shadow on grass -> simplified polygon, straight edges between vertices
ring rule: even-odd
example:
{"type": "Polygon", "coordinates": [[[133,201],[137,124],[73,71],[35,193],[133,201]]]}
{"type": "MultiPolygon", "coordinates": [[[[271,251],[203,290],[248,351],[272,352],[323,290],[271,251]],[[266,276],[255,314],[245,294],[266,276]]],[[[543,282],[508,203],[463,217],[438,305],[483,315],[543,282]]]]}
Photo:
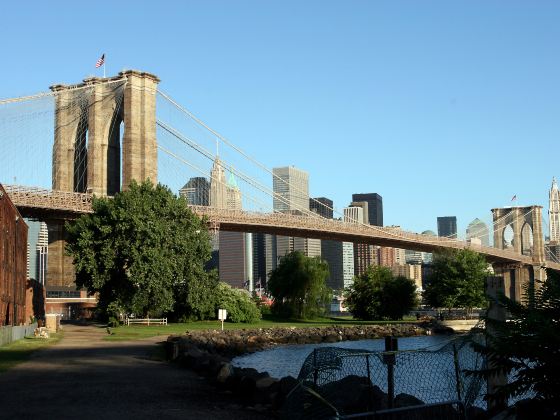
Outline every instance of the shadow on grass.
{"type": "Polygon", "coordinates": [[[19,364],[28,360],[35,351],[45,348],[58,342],[62,337],[62,333],[56,333],[51,335],[48,339],[29,337],[14,342],[0,348],[0,373],[1,373],[19,364]]]}

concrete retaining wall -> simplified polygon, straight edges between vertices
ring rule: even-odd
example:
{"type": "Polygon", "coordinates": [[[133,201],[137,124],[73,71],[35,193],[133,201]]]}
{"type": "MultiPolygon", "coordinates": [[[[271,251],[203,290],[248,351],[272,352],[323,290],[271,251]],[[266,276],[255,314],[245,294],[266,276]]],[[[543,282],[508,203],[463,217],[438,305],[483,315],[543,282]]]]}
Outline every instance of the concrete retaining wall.
{"type": "Polygon", "coordinates": [[[0,327],[0,346],[3,346],[15,341],[22,339],[26,337],[33,336],[34,331],[37,327],[37,322],[29,325],[23,326],[8,326],[0,327]]]}

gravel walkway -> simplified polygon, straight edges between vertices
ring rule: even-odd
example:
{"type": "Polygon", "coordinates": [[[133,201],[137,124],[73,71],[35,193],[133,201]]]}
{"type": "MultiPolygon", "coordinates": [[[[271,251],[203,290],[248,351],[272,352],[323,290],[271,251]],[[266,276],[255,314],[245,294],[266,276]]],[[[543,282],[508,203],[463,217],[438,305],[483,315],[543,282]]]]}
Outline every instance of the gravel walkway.
{"type": "Polygon", "coordinates": [[[31,360],[0,374],[0,418],[9,419],[183,419],[264,419],[265,415],[242,408],[232,396],[218,392],[213,386],[193,372],[162,362],[149,360],[148,356],[161,337],[137,341],[115,342],[104,341],[105,329],[89,326],[64,325],[64,339],[53,346],[34,353],[31,360]]]}

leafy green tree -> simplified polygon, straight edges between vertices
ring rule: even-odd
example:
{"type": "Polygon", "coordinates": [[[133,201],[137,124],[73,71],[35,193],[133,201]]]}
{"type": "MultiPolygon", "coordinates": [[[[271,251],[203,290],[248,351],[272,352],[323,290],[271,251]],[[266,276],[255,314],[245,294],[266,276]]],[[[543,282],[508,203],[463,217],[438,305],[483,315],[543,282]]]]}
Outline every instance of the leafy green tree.
{"type": "Polygon", "coordinates": [[[239,289],[235,289],[223,282],[219,282],[217,287],[215,290],[216,308],[215,312],[219,309],[227,309],[227,320],[236,323],[254,323],[261,319],[261,312],[252,298],[245,290],[239,289]]]}
{"type": "Polygon", "coordinates": [[[345,300],[345,306],[348,308],[355,318],[365,320],[373,320],[385,318],[396,320],[400,319],[417,305],[416,288],[414,282],[404,277],[398,277],[394,278],[390,269],[382,266],[371,266],[365,273],[360,276],[355,277],[352,285],[346,288],[344,292],[345,300]]]}
{"type": "Polygon", "coordinates": [[[90,294],[98,293],[100,308],[106,308],[111,303],[130,313],[152,316],[175,310],[180,315],[202,318],[213,315],[214,303],[212,292],[217,282],[215,276],[204,271],[204,264],[210,257],[211,249],[209,235],[204,223],[187,207],[185,198],[178,198],[166,187],[146,181],[141,184],[133,182],[127,191],[116,194],[114,198],[93,198],[93,214],[85,215],[73,222],[67,223],[67,253],[72,256],[76,270],[76,283],[78,288],[86,288],[90,294]]]}
{"type": "Polygon", "coordinates": [[[300,319],[310,319],[322,315],[333,294],[326,284],[329,273],[328,264],[317,257],[313,258],[305,256],[300,250],[288,254],[281,259],[277,268],[272,271],[267,287],[274,300],[272,308],[273,313],[284,317],[300,319]]]}
{"type": "Polygon", "coordinates": [[[481,307],[486,304],[485,289],[485,282],[489,274],[488,265],[484,257],[480,254],[468,249],[443,251],[434,255],[432,273],[426,280],[427,285],[423,297],[430,306],[442,308],[464,307],[470,309],[474,307],[481,307]]]}
{"type": "Polygon", "coordinates": [[[495,303],[503,307],[510,318],[506,321],[486,317],[485,321],[489,332],[485,343],[473,342],[475,350],[485,355],[488,362],[486,368],[472,373],[487,377],[499,374],[507,375],[509,383],[499,388],[490,398],[505,401],[512,397],[525,397],[526,392],[530,391],[531,399],[524,404],[525,412],[529,414],[526,418],[554,418],[553,413],[559,416],[560,398],[560,274],[549,269],[546,281],[534,290],[527,286],[523,302],[516,302],[502,295],[498,297],[495,303]]]}

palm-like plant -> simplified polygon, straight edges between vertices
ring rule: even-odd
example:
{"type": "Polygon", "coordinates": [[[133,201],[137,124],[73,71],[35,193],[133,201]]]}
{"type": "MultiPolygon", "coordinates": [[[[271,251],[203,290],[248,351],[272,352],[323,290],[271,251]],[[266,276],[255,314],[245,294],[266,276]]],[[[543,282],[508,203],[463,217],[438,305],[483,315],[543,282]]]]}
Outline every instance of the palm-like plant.
{"type": "Polygon", "coordinates": [[[560,416],[560,353],[560,275],[549,270],[547,282],[537,283],[535,288],[528,287],[525,291],[525,298],[523,302],[516,302],[502,295],[497,298],[495,304],[503,306],[509,315],[509,320],[501,321],[487,317],[485,321],[487,326],[486,344],[473,342],[474,349],[487,357],[487,365],[481,370],[470,373],[487,377],[498,375],[503,375],[508,379],[506,384],[499,386],[493,394],[487,397],[492,400],[507,401],[513,398],[531,398],[530,405],[534,408],[560,416]]]}

